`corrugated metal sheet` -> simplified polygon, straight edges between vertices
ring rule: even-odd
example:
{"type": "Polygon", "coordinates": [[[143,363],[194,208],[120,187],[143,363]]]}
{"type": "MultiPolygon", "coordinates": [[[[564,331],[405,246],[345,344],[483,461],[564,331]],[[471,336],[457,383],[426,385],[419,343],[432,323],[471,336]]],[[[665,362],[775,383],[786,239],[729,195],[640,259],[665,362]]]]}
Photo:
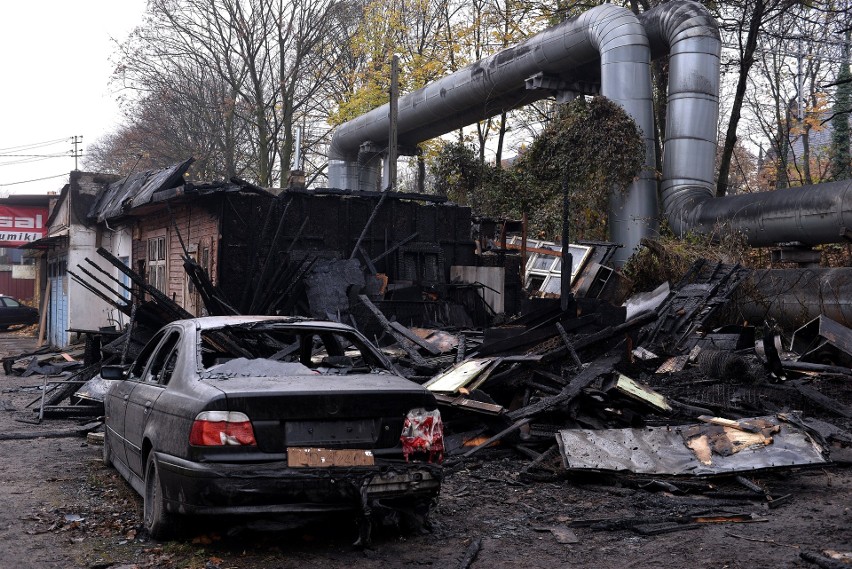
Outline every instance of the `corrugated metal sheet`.
{"type": "Polygon", "coordinates": [[[710,475],[772,468],[827,463],[826,451],[810,433],[777,417],[764,417],[750,420],[767,425],[759,434],[708,424],[632,429],[590,430],[574,429],[560,430],[556,435],[565,468],[569,470],[598,470],[660,475],[710,475]]]}
{"type": "Polygon", "coordinates": [[[110,184],[95,203],[89,213],[89,217],[95,219],[99,222],[120,217],[133,208],[151,202],[155,192],[172,188],[183,183],[183,177],[193,160],[191,158],[183,162],[164,169],[136,173],[110,184]]]}

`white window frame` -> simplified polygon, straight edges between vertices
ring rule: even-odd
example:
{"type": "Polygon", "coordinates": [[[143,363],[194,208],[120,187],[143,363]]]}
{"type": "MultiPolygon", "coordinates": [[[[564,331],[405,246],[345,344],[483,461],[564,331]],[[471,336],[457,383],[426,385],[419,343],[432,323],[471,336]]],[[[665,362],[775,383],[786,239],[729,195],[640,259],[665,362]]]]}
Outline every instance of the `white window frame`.
{"type": "Polygon", "coordinates": [[[147,240],[147,273],[146,277],[148,283],[164,293],[166,292],[168,279],[167,256],[168,258],[166,235],[152,237],[147,240]]]}

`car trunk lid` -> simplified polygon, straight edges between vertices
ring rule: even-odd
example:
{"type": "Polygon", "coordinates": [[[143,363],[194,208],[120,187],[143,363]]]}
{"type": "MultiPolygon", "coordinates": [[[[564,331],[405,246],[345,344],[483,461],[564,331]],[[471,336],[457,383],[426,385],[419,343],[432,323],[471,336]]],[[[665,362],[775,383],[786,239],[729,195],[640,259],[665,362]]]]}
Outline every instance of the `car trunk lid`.
{"type": "Polygon", "coordinates": [[[289,447],[314,447],[334,449],[394,449],[400,447],[399,440],[406,414],[413,408],[435,409],[436,404],[433,396],[421,386],[399,377],[387,374],[315,375],[276,377],[233,377],[209,381],[226,394],[228,410],[245,413],[251,419],[259,449],[264,452],[283,452],[289,447]]]}

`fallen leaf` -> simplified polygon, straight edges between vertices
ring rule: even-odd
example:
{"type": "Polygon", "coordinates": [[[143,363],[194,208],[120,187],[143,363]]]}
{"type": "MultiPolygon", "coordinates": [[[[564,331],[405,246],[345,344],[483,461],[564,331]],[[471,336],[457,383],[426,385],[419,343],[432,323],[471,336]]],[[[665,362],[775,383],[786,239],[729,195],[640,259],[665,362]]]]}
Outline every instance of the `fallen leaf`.
{"type": "Polygon", "coordinates": [[[570,529],[564,526],[553,526],[548,529],[555,537],[558,543],[567,544],[572,544],[579,543],[579,540],[575,533],[570,529]]]}

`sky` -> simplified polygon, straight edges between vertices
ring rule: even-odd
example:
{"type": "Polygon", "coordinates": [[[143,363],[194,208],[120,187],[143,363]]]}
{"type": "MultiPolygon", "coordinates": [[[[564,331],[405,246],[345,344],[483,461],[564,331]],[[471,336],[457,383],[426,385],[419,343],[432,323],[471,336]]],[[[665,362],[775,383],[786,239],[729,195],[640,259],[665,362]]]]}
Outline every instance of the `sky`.
{"type": "Polygon", "coordinates": [[[6,0],[0,19],[0,132],[0,196],[12,194],[44,194],[51,191],[60,191],[74,167],[71,137],[82,136],[80,148],[84,153],[88,145],[115,129],[121,119],[116,97],[109,84],[112,68],[109,57],[115,52],[115,41],[123,41],[137,24],[141,23],[147,0],[46,0],[30,1],[6,0]],[[61,155],[49,158],[31,155],[61,155]],[[27,182],[41,178],[49,179],[27,182]]]}

